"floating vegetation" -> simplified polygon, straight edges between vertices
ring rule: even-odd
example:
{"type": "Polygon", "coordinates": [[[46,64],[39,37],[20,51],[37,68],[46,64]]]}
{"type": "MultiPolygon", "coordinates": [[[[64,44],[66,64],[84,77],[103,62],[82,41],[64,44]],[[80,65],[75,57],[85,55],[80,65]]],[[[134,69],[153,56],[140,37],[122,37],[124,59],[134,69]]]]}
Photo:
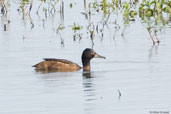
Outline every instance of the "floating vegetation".
{"type": "Polygon", "coordinates": [[[140,4],[139,11],[139,16],[143,22],[147,24],[146,27],[147,25],[147,31],[148,31],[151,38],[153,42],[153,45],[155,45],[155,41],[153,37],[156,37],[157,41],[157,43],[160,43],[160,41],[157,35],[157,32],[162,28],[166,26],[171,21],[169,16],[171,15],[171,7],[169,6],[170,2],[170,1],[165,0],[161,0],[145,1],[145,0],[140,4]],[[151,34],[154,33],[154,35],[151,34]]]}
{"type": "MultiPolygon", "coordinates": [[[[107,28],[109,28],[108,23],[109,18],[111,18],[111,15],[116,15],[113,17],[117,17],[118,16],[118,12],[121,12],[123,18],[123,22],[125,26],[128,26],[132,21],[136,21],[135,18],[137,16],[141,19],[142,23],[146,26],[148,32],[150,33],[154,33],[154,37],[156,37],[158,43],[160,42],[158,36],[157,37],[157,32],[162,28],[169,24],[171,20],[171,1],[167,0],[143,0],[142,2],[137,0],[131,1],[126,1],[126,0],[122,2],[121,0],[112,0],[112,2],[107,2],[107,0],[103,0],[100,2],[95,1],[89,4],[90,8],[94,10],[97,14],[103,12],[104,14],[105,15],[101,18],[105,19],[106,17],[106,20],[101,20],[103,21],[97,23],[101,23],[103,26],[107,26],[107,28]]],[[[123,27],[124,29],[124,30],[121,35],[124,36],[125,32],[125,31],[127,27],[123,27]]],[[[153,42],[153,44],[155,44],[154,41],[155,42],[151,35],[150,36],[153,42]]],[[[114,29],[114,35],[116,31],[114,29]]],[[[116,19],[115,20],[116,22],[116,19]]]]}
{"type": "MultiPolygon", "coordinates": [[[[108,29],[108,31],[111,31],[114,40],[116,37],[116,32],[122,30],[121,34],[120,34],[123,38],[125,33],[126,35],[126,30],[129,29],[129,25],[132,24],[137,21],[136,19],[140,20],[145,27],[150,36],[152,40],[153,44],[155,44],[154,36],[155,37],[157,41],[156,42],[159,43],[160,41],[158,36],[159,32],[163,28],[167,26],[170,26],[171,18],[171,1],[169,0],[144,0],[140,1],[136,0],[131,1],[121,0],[104,0],[96,1],[98,0],[88,1],[84,0],[84,8],[85,12],[80,12],[86,17],[84,18],[88,21],[85,27],[83,28],[88,28],[87,29],[86,33],[88,33],[91,40],[95,39],[96,34],[101,37],[101,41],[104,38],[105,34],[105,29],[108,29]],[[99,20],[94,19],[95,16],[98,16],[99,20]],[[118,23],[120,19],[121,20],[122,18],[122,23],[118,23]]],[[[36,5],[37,5],[36,12],[37,16],[43,20],[43,27],[46,20],[47,21],[48,17],[54,17],[57,13],[59,16],[60,20],[59,24],[56,25],[57,31],[62,30],[66,27],[69,27],[64,24],[64,0],[42,0],[38,1],[36,5]]],[[[18,12],[22,12],[23,16],[23,20],[27,20],[32,24],[31,28],[35,27],[34,26],[34,22],[31,15],[31,12],[34,13],[32,10],[33,8],[33,0],[21,0],[23,1],[15,0],[20,4],[18,12]]],[[[0,0],[0,4],[1,12],[2,16],[6,16],[7,22],[10,20],[8,16],[9,9],[10,5],[9,5],[11,1],[9,0],[0,0]]],[[[73,36],[75,40],[78,36],[81,40],[82,38],[82,33],[76,32],[78,31],[82,29],[84,29],[82,28],[84,27],[74,23],[72,26],[72,30],[74,31],[74,35],[73,36]]],[[[72,10],[73,8],[73,3],[72,2],[67,6],[72,10]]],[[[5,24],[7,24],[5,22],[4,31],[8,30],[5,24]]]]}
{"type": "Polygon", "coordinates": [[[82,33],[76,31],[82,30],[80,29],[83,29],[83,27],[74,23],[72,27],[73,32],[74,30],[73,41],[76,41],[77,38],[79,38],[79,42],[82,38],[82,33]]]}
{"type": "Polygon", "coordinates": [[[72,2],[71,4],[70,2],[70,8],[74,7],[73,6],[72,2]]]}
{"type": "Polygon", "coordinates": [[[72,30],[77,31],[77,30],[81,30],[83,27],[74,23],[72,29],[72,30]]]}
{"type": "Polygon", "coordinates": [[[63,30],[65,27],[63,25],[59,25],[58,30],[63,30]]]}

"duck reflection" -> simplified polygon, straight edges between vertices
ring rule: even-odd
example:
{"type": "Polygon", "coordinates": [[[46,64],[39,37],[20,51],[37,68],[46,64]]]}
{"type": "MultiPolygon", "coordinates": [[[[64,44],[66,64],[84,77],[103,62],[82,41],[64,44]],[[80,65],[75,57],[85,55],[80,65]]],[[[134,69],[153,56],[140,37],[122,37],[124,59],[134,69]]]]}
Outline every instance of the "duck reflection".
{"type": "Polygon", "coordinates": [[[84,78],[92,78],[92,73],[89,71],[85,72],[85,70],[82,75],[83,75],[84,78]]]}
{"type": "Polygon", "coordinates": [[[96,101],[97,99],[96,94],[95,90],[96,92],[95,85],[93,82],[94,81],[92,77],[93,77],[91,72],[83,72],[82,76],[83,74],[83,89],[85,101],[84,105],[85,103],[84,109],[86,114],[90,114],[91,113],[93,114],[94,111],[92,111],[96,108],[94,106],[96,105],[96,101]]]}

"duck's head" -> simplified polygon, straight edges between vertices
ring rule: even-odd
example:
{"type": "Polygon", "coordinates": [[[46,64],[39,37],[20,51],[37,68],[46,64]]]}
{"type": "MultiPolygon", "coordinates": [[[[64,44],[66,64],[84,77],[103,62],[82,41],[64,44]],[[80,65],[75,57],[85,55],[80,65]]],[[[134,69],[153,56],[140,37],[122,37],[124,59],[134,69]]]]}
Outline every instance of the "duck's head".
{"type": "Polygon", "coordinates": [[[87,48],[83,51],[82,56],[82,60],[91,60],[93,58],[101,58],[105,59],[105,57],[98,54],[97,54],[93,49],[87,48]]]}
{"type": "Polygon", "coordinates": [[[105,57],[98,54],[92,49],[88,48],[87,48],[83,51],[82,55],[82,59],[83,67],[84,70],[90,70],[90,60],[93,58],[101,58],[105,59],[105,57]]]}

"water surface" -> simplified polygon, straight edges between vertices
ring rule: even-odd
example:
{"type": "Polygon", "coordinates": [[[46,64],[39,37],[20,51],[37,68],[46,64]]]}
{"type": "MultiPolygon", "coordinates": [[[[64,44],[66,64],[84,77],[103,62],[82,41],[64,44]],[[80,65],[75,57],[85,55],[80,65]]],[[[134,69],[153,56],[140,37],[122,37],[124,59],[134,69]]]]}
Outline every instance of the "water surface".
{"type": "MultiPolygon", "coordinates": [[[[100,33],[95,35],[94,42],[94,46],[92,46],[92,42],[90,39],[90,35],[85,28],[88,24],[88,21],[80,13],[85,11],[82,1],[77,0],[72,9],[69,6],[70,2],[65,2],[65,10],[64,25],[67,27],[62,31],[60,31],[61,36],[56,33],[56,30],[60,23],[60,15],[50,16],[48,18],[43,25],[43,17],[40,12],[40,17],[37,16],[35,12],[36,8],[36,2],[31,14],[35,26],[32,30],[29,21],[24,22],[22,19],[22,15],[15,10],[12,9],[17,9],[18,5],[17,3],[11,2],[11,10],[10,18],[11,22],[8,27],[7,31],[3,31],[3,25],[5,22],[1,14],[0,41],[0,92],[0,114],[52,114],[56,113],[63,114],[111,114],[115,113],[120,114],[148,114],[152,111],[170,111],[171,101],[170,97],[171,93],[170,89],[171,85],[171,53],[170,55],[171,49],[171,35],[169,26],[163,29],[158,36],[161,40],[161,44],[152,45],[150,37],[147,31],[141,21],[137,21],[129,25],[125,32],[124,37],[121,34],[123,30],[117,31],[115,39],[112,38],[113,33],[112,29],[104,28],[104,38],[101,40],[100,33]],[[31,66],[39,62],[44,58],[62,58],[70,60],[81,65],[81,55],[83,50],[88,47],[89,48],[93,47],[96,52],[107,57],[104,59],[92,59],[91,64],[92,69],[90,73],[85,73],[81,70],[76,72],[70,72],[42,73],[36,72],[31,66]],[[82,31],[76,31],[82,33],[82,39],[77,38],[76,41],[73,41],[73,33],[72,26],[75,21],[83,26],[82,31]],[[61,45],[61,37],[64,39],[64,45],[61,45]]],[[[99,15],[99,19],[93,21],[95,22],[101,19],[99,15]]]]}

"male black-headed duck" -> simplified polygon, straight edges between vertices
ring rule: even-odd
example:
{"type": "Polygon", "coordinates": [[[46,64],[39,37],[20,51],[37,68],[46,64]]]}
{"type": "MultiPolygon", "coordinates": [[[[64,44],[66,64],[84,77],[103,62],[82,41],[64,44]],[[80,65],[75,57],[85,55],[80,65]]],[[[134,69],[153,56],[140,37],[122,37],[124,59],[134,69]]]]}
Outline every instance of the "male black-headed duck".
{"type": "MultiPolygon", "coordinates": [[[[44,61],[41,62],[33,66],[33,68],[34,66],[36,71],[47,72],[70,72],[80,70],[82,67],[81,67],[77,64],[67,60],[63,59],[47,58],[45,58],[44,61]]],[[[82,57],[82,60],[83,70],[86,71],[90,71],[90,60],[93,58],[104,58],[105,60],[105,57],[98,54],[92,49],[88,48],[87,48],[83,51],[82,55],[81,59],[82,57]]]]}

